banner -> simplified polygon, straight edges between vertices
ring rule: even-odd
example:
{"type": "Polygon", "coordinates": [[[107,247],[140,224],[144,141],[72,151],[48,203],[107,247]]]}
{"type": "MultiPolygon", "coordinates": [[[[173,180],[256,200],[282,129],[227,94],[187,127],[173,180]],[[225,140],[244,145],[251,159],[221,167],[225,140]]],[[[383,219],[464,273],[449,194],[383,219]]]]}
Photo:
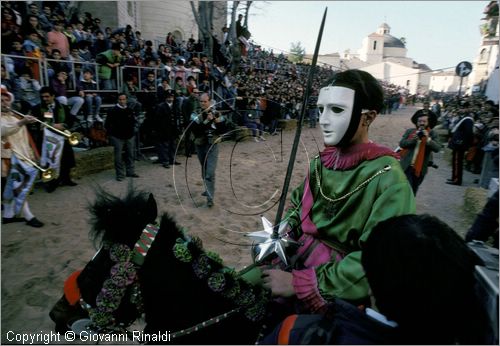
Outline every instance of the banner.
{"type": "Polygon", "coordinates": [[[42,145],[42,151],[40,161],[40,165],[45,168],[51,167],[54,171],[54,178],[58,178],[60,171],[60,164],[65,137],[50,130],[46,128],[44,130],[44,137],[42,145]]]}
{"type": "Polygon", "coordinates": [[[14,211],[16,216],[20,213],[27,196],[30,192],[38,173],[38,169],[29,164],[22,161],[12,152],[11,159],[11,168],[7,180],[3,196],[4,200],[8,202],[14,201],[14,211]]]}

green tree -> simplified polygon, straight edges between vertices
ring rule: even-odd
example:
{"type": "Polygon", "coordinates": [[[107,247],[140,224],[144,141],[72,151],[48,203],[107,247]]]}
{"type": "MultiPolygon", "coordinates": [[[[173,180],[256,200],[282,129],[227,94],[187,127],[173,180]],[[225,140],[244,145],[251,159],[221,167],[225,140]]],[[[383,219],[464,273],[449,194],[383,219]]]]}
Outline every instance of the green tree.
{"type": "Polygon", "coordinates": [[[296,63],[302,62],[305,54],[305,48],[303,47],[302,46],[300,41],[295,43],[291,43],[290,53],[287,59],[291,61],[291,62],[296,63]]]}

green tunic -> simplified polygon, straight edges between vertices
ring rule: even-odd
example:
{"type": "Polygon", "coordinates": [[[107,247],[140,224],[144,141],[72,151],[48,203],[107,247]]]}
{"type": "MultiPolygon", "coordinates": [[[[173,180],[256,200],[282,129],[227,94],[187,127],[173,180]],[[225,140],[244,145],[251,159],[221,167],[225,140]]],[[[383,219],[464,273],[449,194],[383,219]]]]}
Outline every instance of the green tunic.
{"type": "MultiPolygon", "coordinates": [[[[343,171],[329,169],[323,166],[318,156],[311,161],[309,183],[312,192],[313,202],[311,213],[311,219],[319,232],[314,236],[331,247],[334,243],[333,248],[341,248],[348,249],[348,255],[338,262],[332,254],[330,261],[315,267],[315,271],[320,295],[327,300],[337,297],[350,300],[366,298],[370,290],[361,265],[361,252],[362,244],[368,237],[372,229],[377,223],[390,217],[415,213],[415,199],[410,186],[397,160],[389,156],[382,156],[370,161],[363,161],[355,167],[343,171]],[[373,177],[379,171],[387,165],[391,165],[391,169],[379,174],[363,186],[353,193],[359,185],[373,177]],[[346,198],[334,203],[326,200],[339,198],[348,194],[346,198]],[[318,176],[321,185],[322,195],[318,186],[318,176]]],[[[300,222],[301,201],[304,191],[304,183],[292,192],[291,199],[293,206],[300,209],[290,208],[286,216],[292,227],[300,236],[303,232],[300,222]]]]}

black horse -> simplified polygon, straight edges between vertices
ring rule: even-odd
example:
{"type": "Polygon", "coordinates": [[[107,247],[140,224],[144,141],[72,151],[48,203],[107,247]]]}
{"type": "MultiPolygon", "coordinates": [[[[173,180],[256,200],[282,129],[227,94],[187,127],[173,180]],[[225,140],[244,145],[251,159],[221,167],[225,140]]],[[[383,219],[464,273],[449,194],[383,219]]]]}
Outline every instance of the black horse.
{"type": "Polygon", "coordinates": [[[145,339],[149,343],[169,341],[173,343],[204,344],[253,344],[264,331],[263,326],[266,319],[270,299],[269,292],[260,287],[250,285],[233,270],[225,266],[217,255],[204,250],[199,238],[189,237],[167,213],[162,215],[159,229],[153,225],[157,217],[157,205],[152,194],[130,190],[125,198],[118,198],[102,191],[98,192],[96,202],[90,208],[93,219],[93,227],[90,234],[95,244],[100,246],[100,250],[81,272],[74,275],[65,284],[65,293],[49,314],[56,325],[56,330],[62,332],[72,327],[73,322],[88,318],[92,321],[88,327],[96,332],[122,332],[144,313],[146,325],[141,335],[150,336],[159,335],[168,336],[169,340],[145,339]]]}

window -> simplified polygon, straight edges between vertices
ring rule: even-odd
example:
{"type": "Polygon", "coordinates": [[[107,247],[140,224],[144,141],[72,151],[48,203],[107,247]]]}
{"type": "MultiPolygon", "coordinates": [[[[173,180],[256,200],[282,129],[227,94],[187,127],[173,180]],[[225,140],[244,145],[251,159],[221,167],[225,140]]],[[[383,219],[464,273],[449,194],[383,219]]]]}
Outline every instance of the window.
{"type": "Polygon", "coordinates": [[[479,61],[483,63],[486,62],[487,62],[487,58],[488,54],[486,53],[488,53],[486,48],[483,48],[480,53],[479,61]]]}
{"type": "Polygon", "coordinates": [[[373,44],[373,50],[376,50],[377,42],[378,41],[374,41],[373,44]]]}
{"type": "Polygon", "coordinates": [[[407,87],[410,86],[410,80],[408,80],[407,79],[406,84],[407,87]]]}
{"type": "Polygon", "coordinates": [[[134,17],[134,5],[132,1],[127,1],[127,10],[128,14],[130,17],[134,17]]]}

